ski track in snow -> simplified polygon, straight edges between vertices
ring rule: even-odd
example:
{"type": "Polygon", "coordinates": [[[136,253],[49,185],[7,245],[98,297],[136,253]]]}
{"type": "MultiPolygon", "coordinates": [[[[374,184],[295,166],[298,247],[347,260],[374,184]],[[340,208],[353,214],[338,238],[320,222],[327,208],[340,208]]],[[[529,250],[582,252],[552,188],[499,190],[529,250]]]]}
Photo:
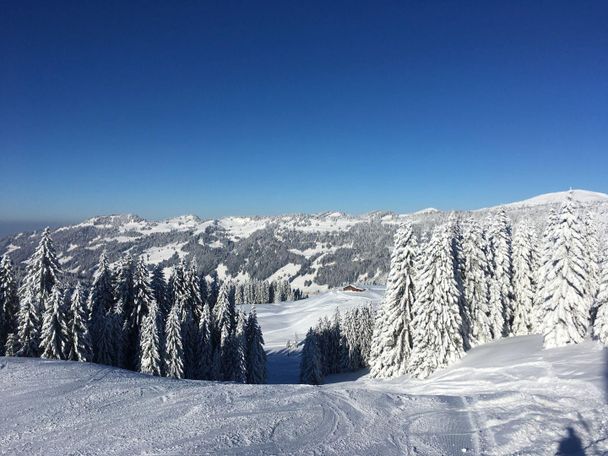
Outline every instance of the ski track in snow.
{"type": "Polygon", "coordinates": [[[321,316],[332,314],[337,304],[342,311],[360,305],[379,303],[383,289],[373,287],[362,293],[329,292],[298,302],[256,306],[269,352],[269,381],[275,385],[245,385],[157,378],[101,365],[22,358],[0,358],[0,454],[21,455],[186,455],[459,455],[553,455],[568,426],[572,426],[586,448],[587,455],[608,454],[608,352],[594,342],[544,351],[540,336],[508,338],[473,349],[463,360],[423,381],[410,380],[405,377],[383,381],[369,379],[364,371],[327,377],[327,384],[319,387],[290,384],[298,379],[299,353],[285,350],[286,340],[302,334],[321,316]]]}

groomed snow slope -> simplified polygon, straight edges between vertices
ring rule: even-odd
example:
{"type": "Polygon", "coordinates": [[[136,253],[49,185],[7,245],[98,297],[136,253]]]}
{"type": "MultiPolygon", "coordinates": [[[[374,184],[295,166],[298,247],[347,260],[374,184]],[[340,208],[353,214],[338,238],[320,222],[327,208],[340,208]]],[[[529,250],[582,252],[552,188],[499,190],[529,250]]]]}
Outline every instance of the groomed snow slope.
{"type": "MultiPolygon", "coordinates": [[[[539,335],[506,339],[473,349],[458,363],[422,382],[403,378],[384,381],[371,380],[363,372],[329,377],[325,386],[282,384],[255,386],[157,378],[100,365],[21,358],[0,358],[0,454],[37,455],[92,454],[195,454],[248,455],[252,454],[439,455],[467,454],[500,455],[555,455],[559,445],[577,446],[573,438],[567,439],[569,426],[581,440],[586,455],[608,454],[608,352],[595,342],[543,351],[539,335]]],[[[332,315],[336,305],[343,309],[380,301],[383,289],[374,287],[363,293],[331,292],[298,302],[257,306],[261,324],[268,342],[270,378],[274,383],[297,381],[298,353],[287,355],[284,345],[297,332],[300,336],[323,315],[332,315]]]]}

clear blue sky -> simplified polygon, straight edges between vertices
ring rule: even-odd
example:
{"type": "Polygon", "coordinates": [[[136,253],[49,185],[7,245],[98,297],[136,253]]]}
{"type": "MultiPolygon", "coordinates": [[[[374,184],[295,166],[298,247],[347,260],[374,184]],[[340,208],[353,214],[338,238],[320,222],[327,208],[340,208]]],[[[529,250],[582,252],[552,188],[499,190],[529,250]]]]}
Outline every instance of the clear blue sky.
{"type": "Polygon", "coordinates": [[[75,220],[98,214],[130,212],[154,219],[192,212],[206,218],[230,214],[268,214],[341,210],[357,213],[378,209],[408,211],[430,206],[447,209],[480,207],[573,187],[608,192],[608,1],[393,1],[389,2],[289,1],[162,1],[12,1],[0,3],[0,220],[75,220]]]}

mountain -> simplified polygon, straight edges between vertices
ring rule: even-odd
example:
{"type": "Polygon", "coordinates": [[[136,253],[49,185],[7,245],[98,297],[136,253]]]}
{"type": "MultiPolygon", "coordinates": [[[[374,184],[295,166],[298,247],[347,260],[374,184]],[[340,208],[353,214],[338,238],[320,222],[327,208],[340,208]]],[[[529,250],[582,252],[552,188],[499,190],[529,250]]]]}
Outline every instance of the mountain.
{"type": "MultiPolygon", "coordinates": [[[[181,259],[195,259],[200,269],[207,274],[216,271],[220,277],[239,280],[256,279],[289,279],[293,285],[311,294],[350,282],[371,283],[383,283],[388,270],[393,236],[400,222],[410,220],[418,233],[427,232],[436,224],[446,220],[449,214],[435,209],[427,209],[410,214],[398,214],[384,210],[356,216],[338,212],[327,212],[319,214],[299,214],[270,217],[227,217],[215,220],[204,220],[192,214],[160,221],[150,221],[131,214],[101,216],[52,230],[61,265],[73,277],[90,278],[102,250],[106,249],[111,261],[117,261],[125,252],[135,256],[144,255],[149,263],[169,268],[181,259]]],[[[469,216],[483,219],[503,207],[515,223],[524,218],[541,228],[551,207],[557,207],[565,199],[567,191],[538,196],[524,201],[467,212],[469,216]]],[[[40,231],[11,235],[0,240],[0,253],[8,252],[18,267],[31,255],[40,237],[40,231]]],[[[575,189],[573,196],[598,217],[598,221],[605,226],[608,219],[608,195],[575,189]]]]}

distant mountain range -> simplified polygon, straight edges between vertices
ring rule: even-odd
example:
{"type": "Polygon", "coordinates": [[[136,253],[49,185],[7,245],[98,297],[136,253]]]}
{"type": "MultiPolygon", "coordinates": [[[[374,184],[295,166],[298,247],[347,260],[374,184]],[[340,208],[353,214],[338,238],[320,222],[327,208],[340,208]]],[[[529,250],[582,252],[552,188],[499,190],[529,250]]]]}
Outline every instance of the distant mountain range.
{"type": "MultiPolygon", "coordinates": [[[[425,232],[448,217],[449,213],[430,208],[410,214],[398,214],[391,212],[376,212],[355,216],[339,212],[306,215],[302,214],[271,217],[227,217],[215,220],[203,220],[193,214],[161,221],[149,221],[135,215],[115,215],[95,217],[78,224],[53,229],[53,236],[61,264],[66,272],[73,277],[90,278],[102,250],[106,249],[111,261],[117,261],[125,252],[135,256],[144,255],[148,262],[170,268],[180,259],[195,260],[202,271],[209,273],[216,271],[220,277],[237,280],[258,279],[289,279],[294,286],[311,293],[351,282],[366,283],[383,283],[388,271],[393,236],[399,224],[405,220],[411,221],[418,232],[425,232]]],[[[484,218],[503,207],[514,222],[524,218],[541,228],[551,207],[557,207],[565,199],[567,192],[545,194],[523,201],[467,212],[471,217],[484,218]]],[[[30,256],[38,242],[40,235],[40,231],[11,235],[0,240],[0,254],[8,252],[18,267],[30,256]]],[[[604,232],[608,221],[608,195],[584,190],[573,190],[573,197],[595,214],[604,232]]]]}

